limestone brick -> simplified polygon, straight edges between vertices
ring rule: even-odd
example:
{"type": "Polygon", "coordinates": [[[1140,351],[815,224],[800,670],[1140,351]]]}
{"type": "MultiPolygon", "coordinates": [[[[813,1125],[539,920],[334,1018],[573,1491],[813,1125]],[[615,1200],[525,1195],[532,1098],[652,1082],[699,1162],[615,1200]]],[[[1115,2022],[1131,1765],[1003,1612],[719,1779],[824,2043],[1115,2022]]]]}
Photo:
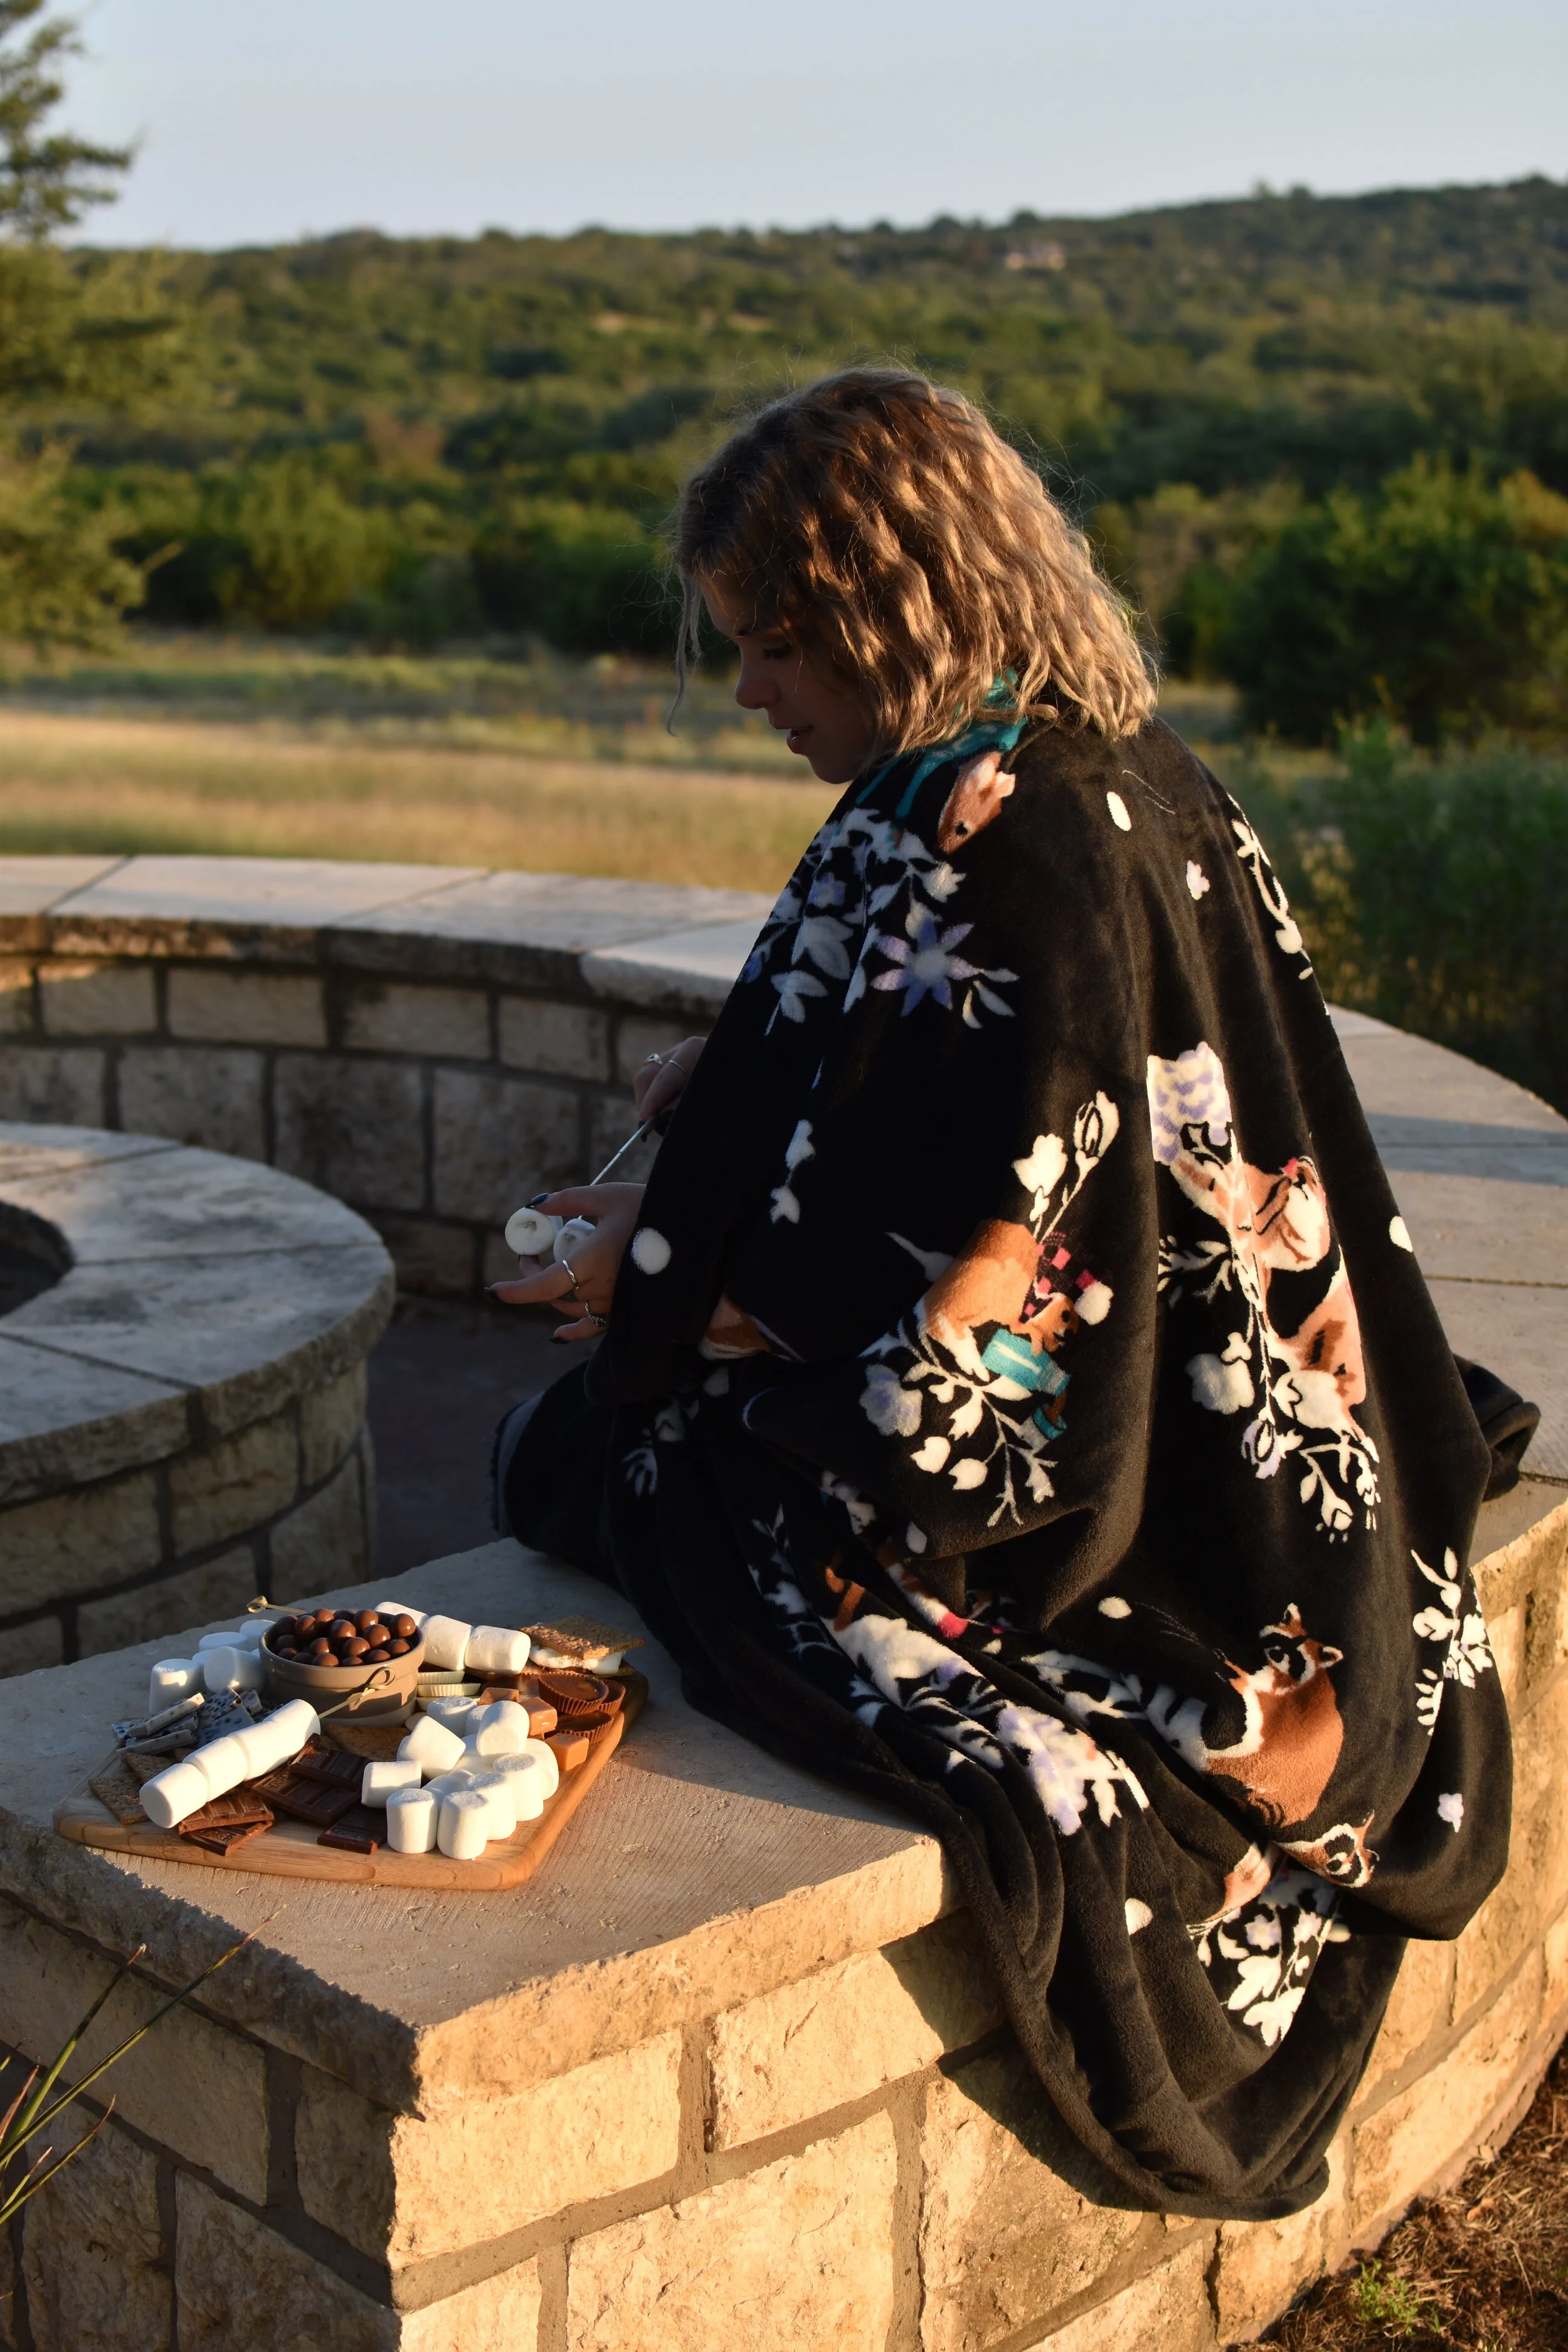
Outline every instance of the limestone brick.
{"type": "MultiPolygon", "coordinates": [[[[100,2088],[126,2123],[258,2202],[267,2194],[268,2137],[264,2066],[259,2048],[184,2005],[169,2015],[117,2063],[100,2088]]],[[[117,1969],[110,1958],[55,1930],[8,1901],[0,1904],[0,2039],[37,2060],[51,2060],[117,1969]]],[[[162,2007],[168,1995],[139,1976],[120,1984],[81,2045],[72,2070],[80,2075],[162,2007]]]]}
{"type": "Polygon", "coordinates": [[[679,2152],[679,2034],[671,2032],[615,2057],[592,2063],[509,2099],[467,2101],[429,2119],[395,2115],[373,2105],[332,2075],[308,2070],[297,2118],[297,2158],[300,2194],[308,2211],[364,2251],[400,2265],[489,2241],[564,2208],[658,2178],[674,2168],[679,2152]]]}
{"type": "Polygon", "coordinates": [[[1446,2058],[1359,2123],[1354,2129],[1350,2215],[1359,2242],[1373,2242],[1388,2221],[1461,2159],[1513,2086],[1535,2027],[1540,2007],[1540,1972],[1531,1959],[1446,2058]]]}
{"type": "Polygon", "coordinates": [[[1029,2352],[1206,2352],[1215,2341],[1205,2280],[1211,2242],[1207,2234],[1183,2246],[1169,2261],[1036,2343],[1029,2352]]]}
{"type": "Polygon", "coordinates": [[[1330,2182],[1322,2196],[1303,2212],[1275,2221],[1222,2223],[1218,2232],[1217,2257],[1209,2279],[1220,2343],[1228,2346],[1253,2341],[1265,2331],[1305,2287],[1335,2264],[1344,2227],[1344,2200],[1348,2167],[1345,2143],[1342,2136],[1329,2149],[1330,2182]]]}
{"type": "Polygon", "coordinates": [[[502,995],[499,1008],[500,1059],[507,1066],[544,1075],[604,1081],[611,1075],[608,1016],[595,1009],[523,997],[502,995]]]}
{"type": "Polygon", "coordinates": [[[1543,1946],[1544,1986],[1542,2014],[1551,2031],[1560,2032],[1568,2020],[1564,2013],[1568,2009],[1568,1913],[1564,1913],[1547,1931],[1543,1946]]]}
{"type": "Polygon", "coordinates": [[[0,1047],[0,1118],[100,1127],[104,1124],[106,1057],[100,1049],[89,1047],[55,1047],[22,1044],[0,1047]]]}
{"type": "Polygon", "coordinates": [[[370,1574],[372,1563],[360,1446],[325,1486],[280,1518],[269,1532],[270,1576],[268,1592],[284,1597],[356,1580],[370,1574]]]}
{"type": "Polygon", "coordinates": [[[468,1228],[422,1220],[380,1217],[374,1222],[395,1265],[399,1290],[421,1295],[450,1297],[470,1296],[475,1288],[475,1237],[468,1228]]]}
{"type": "Polygon", "coordinates": [[[1074,2169],[1072,2144],[1015,2047],[935,2076],[928,2089],[921,2142],[921,2268],[925,2289],[921,2337],[923,2352],[982,2352],[1085,2292],[1121,2261],[1147,2222],[1143,2213],[1095,2204],[1073,2189],[1053,2158],[1074,2169]]]}
{"type": "Polygon", "coordinates": [[[1501,1614],[1487,1627],[1501,1689],[1510,1707],[1517,1706],[1522,1685],[1525,1643],[1526,1605],[1521,1601],[1501,1614]]]}
{"type": "Polygon", "coordinates": [[[170,970],[167,981],[167,1024],[171,1034],[184,1039],[281,1047],[323,1047],[327,1037],[321,982],[316,978],[176,965],[170,970]]]}
{"type": "Polygon", "coordinates": [[[537,2263],[520,2263],[416,2312],[398,2312],[373,2300],[258,2220],[219,2199],[202,2183],[183,2175],[178,2185],[177,2296],[181,2352],[537,2352],[540,2293],[537,2263]]]}
{"type": "Polygon", "coordinates": [[[158,1025],[153,971],[148,964],[57,959],[41,962],[37,969],[38,1001],[43,1030],[53,1036],[137,1035],[152,1033],[158,1025]]]}
{"type": "Polygon", "coordinates": [[[365,1420],[366,1376],[363,1362],[322,1387],[304,1393],[300,1402],[300,1454],[301,1483],[308,1487],[316,1486],[352,1451],[365,1420]]]}
{"type": "Polygon", "coordinates": [[[1406,1946],[1397,1979],[1357,2098],[1363,2105],[1372,2092],[1398,2073],[1432,2034],[1446,2030],[1449,2023],[1454,1969],[1454,1944],[1412,1940],[1406,1946]]]}
{"type": "Polygon", "coordinates": [[[122,1052],[118,1074],[120,1122],[126,1129],[258,1160],[267,1158],[262,1055],[249,1049],[180,1045],[131,1046],[122,1052]]]}
{"type": "MultiPolygon", "coordinates": [[[[156,2159],[110,2122],[25,2208],[23,2267],[34,2352],[163,2352],[172,2341],[173,2292],[164,2256],[157,2195],[156,2159]]],[[[77,2106],[50,2129],[56,2153],[90,2127],[90,2117],[77,2106]]]]}
{"type": "Polygon", "coordinates": [[[0,1679],[29,1673],[60,1663],[63,1656],[63,1637],[59,1621],[52,1615],[0,1632],[0,1679]]]}
{"type": "Polygon", "coordinates": [[[897,2164],[892,2126],[879,2115],[857,2127],[734,2180],[580,2239],[571,2250],[568,2292],[567,2352],[805,2352],[805,2347],[832,2347],[832,2352],[882,2352],[894,2307],[892,2208],[897,2164]]]}
{"type": "Polygon", "coordinates": [[[423,1078],[418,1067],[391,1060],[285,1054],[279,1056],[274,1078],[275,1164],[356,1206],[395,1211],[422,1209],[426,1194],[423,1078]]]}
{"type": "Polygon", "coordinates": [[[145,1472],[16,1507],[0,1514],[0,1614],[18,1612],[131,1576],[157,1564],[163,1554],[153,1476],[145,1472]]]}
{"type": "Polygon", "coordinates": [[[77,1621],[79,1654],[85,1657],[130,1645],[163,1634],[174,1634],[243,1609],[264,1586],[251,1546],[244,1543],[203,1564],[79,1605],[77,1621]]]}
{"type": "Polygon", "coordinates": [[[994,1981],[966,1915],[958,1915],[879,1952],[858,1956],[729,2010],[714,2021],[709,2051],[713,2147],[727,2148],[803,2122],[931,2063],[945,2053],[976,2040],[1000,2018],[994,1981]]]}
{"type": "Polygon", "coordinates": [[[251,1424],[209,1446],[175,1457],[168,1468],[173,1535],[176,1552],[187,1555],[254,1528],[288,1506],[299,1486],[299,1444],[292,1415],[279,1415],[251,1424]]]}
{"type": "Polygon", "coordinates": [[[483,991],[366,981],[355,983],[342,1010],[342,1043],[347,1047],[418,1056],[488,1059],[490,1052],[488,1001],[483,991]]]}
{"type": "Polygon", "coordinates": [[[533,1193],[581,1180],[580,1163],[578,1097],[565,1089],[521,1079],[441,1069],[436,1075],[434,1201],[437,1213],[499,1224],[533,1193]]]}
{"type": "Polygon", "coordinates": [[[616,1037],[616,1076],[622,1084],[629,1087],[650,1052],[667,1055],[693,1032],[689,1024],[643,1015],[627,1015],[621,1020],[616,1037]]]}
{"type": "Polygon", "coordinates": [[[1568,1663],[1568,1548],[1558,1546],[1541,1559],[1526,1604],[1526,1675],[1531,1688],[1544,1685],[1568,1663]]]}
{"type": "Polygon", "coordinates": [[[0,1034],[14,1035],[29,1034],[34,1026],[33,967],[26,959],[0,957],[0,1034]]]}

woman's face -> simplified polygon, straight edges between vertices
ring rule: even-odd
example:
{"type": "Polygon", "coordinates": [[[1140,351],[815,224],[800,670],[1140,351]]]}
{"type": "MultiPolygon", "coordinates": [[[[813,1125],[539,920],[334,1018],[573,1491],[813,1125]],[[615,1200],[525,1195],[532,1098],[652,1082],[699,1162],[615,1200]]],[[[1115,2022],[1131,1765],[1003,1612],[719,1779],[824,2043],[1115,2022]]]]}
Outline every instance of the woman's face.
{"type": "Polygon", "coordinates": [[[772,729],[786,733],[789,751],[803,757],[820,781],[846,784],[858,774],[871,755],[875,739],[872,716],[862,697],[844,682],[821,656],[797,646],[782,632],[755,629],[719,588],[710,585],[702,592],[714,625],[736,645],[742,664],[734,698],[742,709],[763,711],[772,729]]]}

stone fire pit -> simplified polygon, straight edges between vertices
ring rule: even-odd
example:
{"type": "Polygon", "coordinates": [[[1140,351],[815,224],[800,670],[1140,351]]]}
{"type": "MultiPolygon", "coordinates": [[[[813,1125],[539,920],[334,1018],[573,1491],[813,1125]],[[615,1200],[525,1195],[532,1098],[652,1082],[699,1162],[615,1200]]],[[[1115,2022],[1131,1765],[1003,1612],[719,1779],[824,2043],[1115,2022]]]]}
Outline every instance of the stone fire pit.
{"type": "Polygon", "coordinates": [[[279,1171],[153,1138],[71,1128],[0,1124],[0,1675],[11,1675],[175,1631],[268,1591],[368,1573],[373,1483],[364,1433],[364,1359],[391,1312],[392,1270],[381,1241],[350,1209],[279,1171]]]}

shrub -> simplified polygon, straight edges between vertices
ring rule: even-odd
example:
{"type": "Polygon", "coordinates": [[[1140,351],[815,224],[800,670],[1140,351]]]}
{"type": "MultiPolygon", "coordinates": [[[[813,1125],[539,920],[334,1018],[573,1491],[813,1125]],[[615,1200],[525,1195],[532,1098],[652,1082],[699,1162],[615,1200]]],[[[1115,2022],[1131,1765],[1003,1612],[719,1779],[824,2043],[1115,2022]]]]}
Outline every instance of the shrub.
{"type": "Polygon", "coordinates": [[[1568,763],[1506,746],[1434,759],[1413,754],[1383,726],[1344,742],[1344,768],[1283,801],[1247,794],[1258,827],[1276,847],[1327,995],[1463,1052],[1510,1076],[1568,1112],[1568,763]]]}
{"type": "Polygon", "coordinates": [[[1242,570],[1218,657],[1241,690],[1246,722],[1306,744],[1330,743],[1340,729],[1383,714],[1426,746],[1495,726],[1546,734],[1568,732],[1568,502],[1523,473],[1491,488],[1476,469],[1465,472],[1422,457],[1387,480],[1374,500],[1341,492],[1290,523],[1242,570]]]}
{"type": "Polygon", "coordinates": [[[563,652],[586,654],[605,652],[670,654],[677,621],[658,548],[626,514],[554,502],[514,509],[510,519],[480,536],[474,551],[474,574],[486,615],[498,629],[534,632],[563,652]]]}
{"type": "Polygon", "coordinates": [[[67,462],[64,453],[48,451],[31,460],[0,457],[0,635],[45,645],[52,642],[95,646],[111,635],[122,614],[142,601],[144,582],[141,571],[116,552],[114,515],[83,508],[62,486],[67,462]]]}

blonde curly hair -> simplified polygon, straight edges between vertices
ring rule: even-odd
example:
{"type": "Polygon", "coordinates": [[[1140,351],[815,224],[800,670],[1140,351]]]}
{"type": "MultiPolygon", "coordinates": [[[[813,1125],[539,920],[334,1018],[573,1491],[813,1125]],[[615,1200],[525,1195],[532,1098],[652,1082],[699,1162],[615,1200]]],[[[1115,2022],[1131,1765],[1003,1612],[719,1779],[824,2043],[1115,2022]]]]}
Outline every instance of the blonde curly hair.
{"type": "Polygon", "coordinates": [[[698,657],[705,587],[712,585],[759,630],[778,630],[817,650],[868,697],[882,753],[946,741],[980,711],[1059,726],[1093,726],[1113,740],[1134,732],[1153,711],[1156,686],[1126,607],[1096,570],[1089,549],[1028,466],[969,400],[911,372],[858,367],[831,375],[767,404],[687,481],[676,519],[673,551],[685,589],[678,661],[680,690],[698,657]]]}

